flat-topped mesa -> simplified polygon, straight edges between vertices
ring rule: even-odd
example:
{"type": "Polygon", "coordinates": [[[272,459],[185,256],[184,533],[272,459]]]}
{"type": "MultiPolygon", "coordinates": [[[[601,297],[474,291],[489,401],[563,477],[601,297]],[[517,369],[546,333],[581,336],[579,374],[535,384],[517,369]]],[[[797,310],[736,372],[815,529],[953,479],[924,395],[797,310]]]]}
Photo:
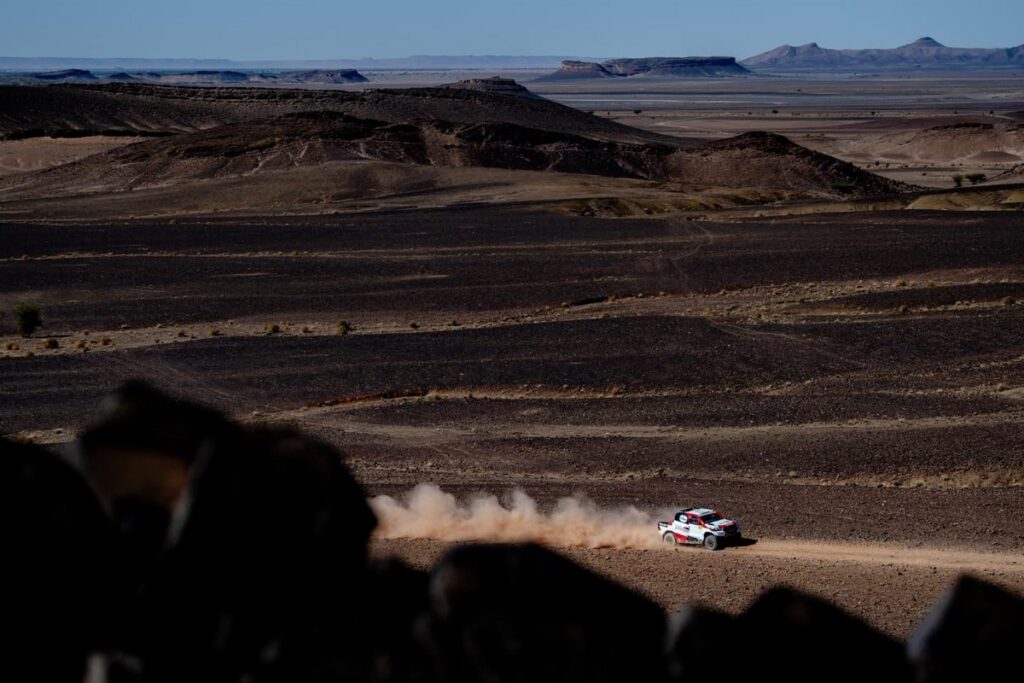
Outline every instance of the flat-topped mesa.
{"type": "Polygon", "coordinates": [[[363,83],[369,80],[355,69],[318,69],[314,70],[282,72],[276,75],[277,79],[288,82],[333,84],[340,83],[363,83]]]}
{"type": "Polygon", "coordinates": [[[513,79],[495,76],[486,78],[475,78],[462,80],[441,86],[442,88],[468,90],[494,94],[538,99],[537,95],[513,79]]]}
{"type": "Polygon", "coordinates": [[[541,77],[535,80],[556,80],[571,79],[594,78],[612,78],[618,76],[609,71],[599,63],[574,60],[563,60],[559,70],[550,74],[541,77]]]}
{"type": "Polygon", "coordinates": [[[710,57],[692,57],[678,58],[674,57],[634,58],[616,59],[603,62],[602,66],[611,73],[627,77],[641,75],[678,75],[682,76],[695,75],[716,75],[730,73],[748,73],[746,69],[738,65],[734,57],[714,56],[710,57]]]}
{"type": "Polygon", "coordinates": [[[737,63],[734,57],[653,57],[612,59],[600,63],[570,60],[563,61],[559,70],[536,80],[545,81],[591,78],[625,78],[640,77],[695,78],[746,75],[749,71],[737,63]]]}

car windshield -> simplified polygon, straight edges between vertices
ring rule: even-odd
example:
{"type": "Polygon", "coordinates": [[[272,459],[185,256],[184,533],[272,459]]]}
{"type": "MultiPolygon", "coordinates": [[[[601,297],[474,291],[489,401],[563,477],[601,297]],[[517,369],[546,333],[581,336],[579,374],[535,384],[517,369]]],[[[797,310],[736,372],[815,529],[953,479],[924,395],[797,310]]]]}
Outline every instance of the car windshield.
{"type": "Polygon", "coordinates": [[[705,523],[708,523],[720,521],[723,519],[721,516],[716,513],[712,513],[701,516],[701,520],[705,523]]]}

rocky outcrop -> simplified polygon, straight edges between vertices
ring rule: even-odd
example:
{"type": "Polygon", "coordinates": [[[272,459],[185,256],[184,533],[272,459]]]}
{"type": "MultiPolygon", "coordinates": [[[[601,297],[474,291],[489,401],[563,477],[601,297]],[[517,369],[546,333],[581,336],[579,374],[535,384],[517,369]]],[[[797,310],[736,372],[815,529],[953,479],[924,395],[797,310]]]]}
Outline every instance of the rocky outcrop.
{"type": "Polygon", "coordinates": [[[539,97],[524,86],[512,79],[496,77],[461,80],[451,84],[439,86],[443,88],[474,91],[500,95],[539,99],[539,97]]]}
{"type": "Polygon", "coordinates": [[[560,70],[541,77],[536,81],[553,81],[594,78],[631,78],[638,77],[693,78],[746,75],[750,71],[739,65],[733,57],[698,57],[672,58],[653,57],[609,60],[601,63],[576,61],[563,61],[560,70]]]}
{"type": "Polygon", "coordinates": [[[800,46],[785,45],[744,60],[742,64],[750,69],[799,70],[902,69],[911,68],[979,68],[1024,66],[1024,45],[1011,48],[981,49],[947,47],[930,37],[924,37],[912,43],[894,49],[834,49],[822,48],[816,42],[800,46]]]}
{"type": "Polygon", "coordinates": [[[734,57],[688,57],[686,58],[645,58],[609,60],[603,63],[604,68],[614,74],[627,77],[644,76],[677,77],[681,78],[725,76],[730,75],[745,75],[749,73],[747,69],[738,65],[734,57]]]}
{"type": "Polygon", "coordinates": [[[537,81],[548,81],[572,79],[605,78],[612,78],[616,76],[599,63],[570,60],[565,60],[558,71],[535,79],[537,81]]]}

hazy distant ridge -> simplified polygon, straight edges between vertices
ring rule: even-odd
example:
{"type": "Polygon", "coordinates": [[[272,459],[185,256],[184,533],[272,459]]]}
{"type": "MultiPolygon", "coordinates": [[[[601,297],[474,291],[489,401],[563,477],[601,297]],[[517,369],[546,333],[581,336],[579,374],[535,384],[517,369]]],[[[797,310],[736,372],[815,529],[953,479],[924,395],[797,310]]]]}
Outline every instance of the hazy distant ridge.
{"type": "Polygon", "coordinates": [[[968,68],[1024,66],[1024,45],[1008,48],[960,48],[948,47],[929,37],[923,37],[912,43],[894,49],[836,49],[822,48],[816,42],[800,46],[784,45],[767,52],[746,59],[741,64],[752,69],[810,69],[827,70],[859,68],[968,68]]]}
{"type": "Polygon", "coordinates": [[[237,70],[260,69],[467,69],[513,68],[530,69],[557,68],[563,60],[580,58],[565,56],[442,55],[415,55],[407,57],[376,59],[372,58],[307,60],[248,60],[176,58],[156,59],[126,57],[108,58],[64,57],[0,57],[0,70],[15,71],[45,71],[66,69],[115,70],[152,70],[233,69],[237,70]]]}

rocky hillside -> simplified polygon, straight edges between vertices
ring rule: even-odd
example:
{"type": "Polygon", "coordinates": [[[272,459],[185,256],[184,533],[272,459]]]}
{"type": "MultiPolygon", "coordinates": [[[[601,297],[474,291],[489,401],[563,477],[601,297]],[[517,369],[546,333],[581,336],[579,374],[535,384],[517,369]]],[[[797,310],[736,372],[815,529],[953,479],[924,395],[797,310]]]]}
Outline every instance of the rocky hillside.
{"type": "Polygon", "coordinates": [[[489,78],[477,78],[464,80],[439,87],[445,88],[467,90],[501,95],[523,97],[535,99],[541,98],[514,80],[498,77],[489,78]]]}
{"type": "Polygon", "coordinates": [[[329,163],[371,160],[443,167],[479,167],[583,174],[651,180],[691,188],[717,187],[783,189],[824,196],[861,196],[898,192],[904,187],[825,155],[813,152],[777,135],[754,133],[689,149],[673,146],[602,139],[600,135],[581,135],[528,127],[506,121],[467,122],[435,119],[392,122],[329,111],[306,112],[232,124],[129,145],[40,172],[2,179],[6,198],[90,192],[113,192],[218,178],[237,177],[329,163]]]}
{"type": "Polygon", "coordinates": [[[165,135],[209,129],[221,125],[308,111],[334,111],[355,117],[394,123],[435,120],[457,123],[506,123],[524,127],[627,143],[653,143],[681,148],[687,141],[631,128],[542,98],[523,96],[523,89],[509,85],[472,81],[445,87],[347,92],[338,90],[174,87],[132,83],[95,85],[38,87],[0,86],[0,140],[40,136],[127,135],[165,135]]]}
{"type": "Polygon", "coordinates": [[[745,59],[742,64],[751,69],[843,70],[848,69],[955,68],[976,68],[1018,66],[1024,67],[1024,45],[1010,48],[984,49],[946,47],[931,37],[924,37],[912,43],[894,49],[834,49],[822,48],[816,42],[800,46],[784,45],[773,50],[745,59]]]}
{"type": "Polygon", "coordinates": [[[255,121],[223,125],[213,129],[137,143],[48,170],[28,178],[8,179],[8,183],[21,189],[43,188],[52,193],[75,193],[83,191],[119,191],[198,180],[236,176],[343,161],[374,160],[447,167],[470,166],[528,170],[540,170],[635,178],[666,179],[666,158],[674,151],[671,147],[610,142],[500,122],[472,123],[433,120],[405,123],[392,123],[328,111],[299,113],[255,121]]]}
{"type": "Polygon", "coordinates": [[[891,194],[909,190],[909,186],[865,171],[850,163],[813,151],[794,143],[784,136],[765,132],[751,132],[728,139],[711,142],[695,149],[672,154],[670,176],[686,181],[710,186],[731,187],[774,188],[842,196],[867,196],[891,194]]]}

